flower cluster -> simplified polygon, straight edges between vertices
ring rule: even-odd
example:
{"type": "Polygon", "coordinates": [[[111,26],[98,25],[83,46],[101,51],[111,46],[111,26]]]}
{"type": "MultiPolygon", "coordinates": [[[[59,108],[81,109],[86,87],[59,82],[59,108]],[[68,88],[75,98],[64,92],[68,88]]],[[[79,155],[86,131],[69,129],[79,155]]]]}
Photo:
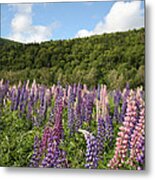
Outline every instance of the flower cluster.
{"type": "Polygon", "coordinates": [[[70,87],[69,97],[68,104],[68,126],[70,130],[70,134],[73,134],[74,130],[74,117],[75,113],[74,115],[74,109],[75,95],[73,91],[73,89],[74,88],[70,87]]]}
{"type": "Polygon", "coordinates": [[[90,169],[94,169],[97,168],[98,164],[98,144],[96,139],[92,134],[85,130],[79,129],[79,132],[82,132],[84,134],[86,141],[87,146],[86,155],[86,162],[85,167],[90,169]]]}
{"type": "Polygon", "coordinates": [[[145,156],[145,105],[143,99],[142,99],[140,90],[138,90],[137,95],[137,100],[139,111],[139,117],[135,126],[134,131],[133,129],[133,134],[131,135],[130,148],[130,156],[128,162],[128,163],[130,166],[134,166],[137,169],[142,169],[144,164],[145,156]]]}
{"type": "MultiPolygon", "coordinates": [[[[84,145],[78,136],[78,130],[84,134],[86,140],[86,160],[85,167],[90,168],[96,168],[100,167],[100,162],[107,161],[105,157],[108,153],[111,153],[114,147],[114,155],[107,165],[113,169],[122,169],[128,167],[135,169],[144,169],[145,159],[145,134],[144,130],[145,126],[145,115],[144,92],[142,89],[130,90],[128,84],[123,91],[117,90],[108,92],[106,85],[99,85],[96,87],[89,89],[85,84],[83,85],[79,84],[67,85],[63,88],[59,83],[50,87],[38,84],[34,81],[30,86],[29,81],[16,85],[10,86],[8,82],[0,81],[0,117],[9,110],[10,113],[17,115],[21,119],[28,120],[33,130],[42,128],[44,124],[44,129],[41,136],[38,132],[38,137],[34,137],[34,152],[31,159],[30,167],[55,167],[59,168],[64,167],[69,167],[72,159],[68,157],[70,150],[79,144],[84,145]],[[67,146],[71,140],[71,148],[67,146]],[[15,113],[11,111],[16,111],[15,113]]],[[[80,152],[79,157],[80,159],[85,152],[80,152]]]]}
{"type": "Polygon", "coordinates": [[[113,139],[113,124],[112,119],[109,113],[110,111],[108,96],[106,86],[101,86],[99,90],[98,88],[98,97],[100,97],[96,99],[96,109],[97,113],[96,114],[98,125],[98,134],[102,134],[103,135],[98,135],[100,150],[101,151],[103,151],[104,143],[107,140],[109,140],[110,145],[111,144],[113,139]],[[101,130],[102,128],[102,132],[101,130]]]}
{"type": "Polygon", "coordinates": [[[92,93],[88,93],[90,94],[86,94],[85,97],[85,121],[89,123],[90,122],[92,118],[92,114],[93,108],[94,98],[92,93]]]}
{"type": "Polygon", "coordinates": [[[119,123],[122,123],[124,120],[125,115],[127,106],[127,99],[129,95],[130,91],[129,84],[127,84],[125,89],[124,90],[123,94],[122,95],[123,100],[122,105],[120,116],[119,121],[119,123]]]}
{"type": "Polygon", "coordinates": [[[34,150],[34,151],[30,161],[30,165],[28,166],[33,167],[39,167],[39,163],[40,159],[39,154],[39,147],[40,141],[38,137],[36,136],[35,135],[34,142],[34,148],[33,146],[34,150]]]}
{"type": "Polygon", "coordinates": [[[137,161],[139,164],[143,164],[144,156],[144,103],[141,97],[139,100],[136,96],[140,92],[137,90],[136,94],[132,91],[131,90],[127,99],[127,106],[126,113],[124,119],[123,125],[119,128],[120,130],[118,133],[118,138],[116,139],[116,143],[115,152],[113,157],[110,161],[108,165],[108,167],[109,167],[113,169],[117,169],[123,166],[128,165],[129,165],[134,168],[138,169],[141,167],[137,166],[137,161]],[[137,104],[137,100],[139,104],[140,103],[139,109],[138,110],[137,104]]]}
{"type": "Polygon", "coordinates": [[[80,127],[81,129],[82,123],[82,109],[81,111],[82,107],[81,109],[82,101],[82,91],[80,83],[79,85],[78,83],[77,92],[76,104],[75,111],[75,129],[77,132],[80,127]]]}
{"type": "Polygon", "coordinates": [[[1,111],[2,107],[5,103],[5,98],[4,98],[7,94],[7,92],[9,88],[8,89],[9,82],[7,81],[4,83],[2,79],[0,82],[0,117],[1,115],[1,111]]]}
{"type": "Polygon", "coordinates": [[[62,118],[62,113],[63,109],[62,102],[62,93],[61,88],[59,88],[57,89],[57,93],[54,111],[55,115],[54,124],[53,128],[48,125],[44,130],[43,136],[41,141],[39,145],[37,144],[39,143],[36,138],[34,145],[34,153],[32,157],[31,164],[31,166],[36,167],[67,167],[68,165],[66,158],[65,153],[63,150],[59,149],[60,140],[63,138],[62,118]]]}
{"type": "Polygon", "coordinates": [[[97,129],[98,127],[97,131],[97,135],[98,145],[98,155],[99,159],[102,159],[103,154],[102,154],[104,149],[104,145],[106,138],[106,131],[105,122],[103,118],[101,117],[99,117],[98,122],[97,129]]]}
{"type": "Polygon", "coordinates": [[[120,115],[119,109],[119,105],[121,100],[121,94],[120,90],[117,90],[114,95],[114,105],[115,103],[114,112],[113,118],[115,121],[119,121],[120,115]]]}

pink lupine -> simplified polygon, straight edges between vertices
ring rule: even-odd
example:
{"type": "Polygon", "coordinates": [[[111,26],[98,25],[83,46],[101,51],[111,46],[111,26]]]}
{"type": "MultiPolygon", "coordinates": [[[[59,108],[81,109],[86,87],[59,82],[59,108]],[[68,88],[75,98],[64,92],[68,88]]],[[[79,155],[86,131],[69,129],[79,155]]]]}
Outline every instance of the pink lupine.
{"type": "Polygon", "coordinates": [[[129,144],[132,132],[132,130],[136,121],[137,121],[137,110],[136,103],[134,95],[134,94],[131,90],[130,95],[127,100],[127,108],[123,124],[124,125],[120,127],[120,132],[118,132],[119,139],[118,137],[116,140],[116,144],[115,153],[113,157],[110,161],[108,165],[109,168],[115,169],[122,166],[124,164],[125,164],[127,157],[128,159],[128,154],[129,144]]]}
{"type": "Polygon", "coordinates": [[[132,135],[131,136],[130,148],[131,148],[130,152],[130,156],[128,161],[127,164],[128,164],[135,167],[138,170],[144,169],[138,165],[142,165],[141,166],[144,164],[145,152],[144,154],[145,142],[145,130],[144,132],[145,124],[145,105],[143,100],[140,95],[139,90],[137,93],[137,99],[139,106],[139,111],[140,109],[139,116],[139,117],[132,135]]]}

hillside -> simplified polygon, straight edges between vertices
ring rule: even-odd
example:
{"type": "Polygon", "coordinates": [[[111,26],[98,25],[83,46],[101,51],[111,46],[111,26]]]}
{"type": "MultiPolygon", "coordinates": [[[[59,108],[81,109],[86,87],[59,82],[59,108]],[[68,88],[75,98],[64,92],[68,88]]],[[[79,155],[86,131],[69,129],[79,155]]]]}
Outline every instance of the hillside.
{"type": "Polygon", "coordinates": [[[0,78],[7,79],[12,83],[16,83],[20,80],[30,79],[31,82],[35,78],[38,83],[42,83],[48,85],[50,85],[59,81],[64,85],[69,83],[73,84],[78,82],[85,83],[89,86],[93,86],[99,83],[105,83],[110,89],[117,88],[122,88],[128,81],[131,87],[135,87],[140,85],[144,85],[144,69],[145,55],[144,57],[145,49],[145,31],[143,27],[142,29],[124,32],[120,32],[93,36],[85,38],[78,38],[70,40],[65,40],[51,41],[40,43],[23,44],[0,38],[0,78]]]}

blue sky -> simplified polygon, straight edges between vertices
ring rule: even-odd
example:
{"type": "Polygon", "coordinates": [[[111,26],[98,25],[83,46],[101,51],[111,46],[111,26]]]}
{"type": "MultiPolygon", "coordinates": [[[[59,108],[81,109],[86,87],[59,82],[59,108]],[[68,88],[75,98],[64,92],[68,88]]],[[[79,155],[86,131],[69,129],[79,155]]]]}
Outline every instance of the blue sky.
{"type": "Polygon", "coordinates": [[[77,37],[81,37],[90,36],[95,34],[99,34],[120,31],[125,31],[129,29],[138,28],[144,26],[144,1],[126,1],[122,2],[110,1],[106,2],[88,2],[48,3],[21,4],[5,4],[1,5],[1,35],[2,37],[22,42],[39,42],[48,40],[53,39],[53,40],[60,39],[67,39],[77,37]]]}

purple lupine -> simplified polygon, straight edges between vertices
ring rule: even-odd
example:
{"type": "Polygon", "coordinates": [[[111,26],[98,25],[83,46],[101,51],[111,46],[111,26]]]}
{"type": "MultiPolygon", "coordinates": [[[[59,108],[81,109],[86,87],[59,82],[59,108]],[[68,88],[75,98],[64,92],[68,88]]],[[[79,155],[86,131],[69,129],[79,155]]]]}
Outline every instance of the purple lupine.
{"type": "Polygon", "coordinates": [[[30,163],[30,167],[47,167],[49,166],[48,157],[49,157],[51,142],[52,144],[51,137],[53,141],[53,139],[54,135],[53,137],[52,128],[48,126],[46,127],[45,127],[41,141],[38,140],[38,138],[35,138],[34,147],[34,152],[32,156],[31,162],[30,163]],[[44,159],[41,158],[45,157],[44,158],[44,159]]]}
{"type": "Polygon", "coordinates": [[[68,163],[65,155],[66,154],[65,151],[59,149],[59,147],[61,136],[61,129],[57,128],[54,128],[51,133],[50,137],[48,138],[47,147],[46,154],[45,152],[44,158],[41,163],[39,167],[58,167],[56,168],[63,167],[68,167],[68,163]]]}
{"type": "Polygon", "coordinates": [[[100,92],[101,88],[99,83],[97,89],[97,98],[100,102],[100,92]]]}
{"type": "Polygon", "coordinates": [[[129,95],[130,91],[129,84],[127,83],[126,87],[124,91],[125,91],[124,94],[123,98],[122,96],[122,102],[123,100],[122,104],[121,113],[120,114],[119,123],[122,123],[124,120],[125,115],[127,106],[127,99],[129,95]]]}
{"type": "Polygon", "coordinates": [[[46,101],[46,97],[44,96],[42,103],[40,105],[39,115],[38,119],[39,117],[38,121],[39,119],[39,124],[41,124],[43,119],[46,117],[47,105],[46,101]]]}
{"type": "Polygon", "coordinates": [[[38,118],[39,124],[41,124],[41,122],[45,117],[47,108],[46,99],[45,92],[45,88],[42,86],[40,89],[40,96],[39,97],[40,101],[40,105],[39,114],[38,113],[39,117],[38,118]]]}
{"type": "Polygon", "coordinates": [[[67,167],[68,163],[67,164],[67,160],[65,156],[65,152],[64,150],[62,154],[62,150],[59,149],[60,140],[62,139],[62,131],[61,127],[62,129],[61,123],[58,124],[56,123],[53,130],[52,130],[49,139],[48,137],[47,146],[47,153],[46,153],[44,158],[41,164],[41,167],[67,167]]]}
{"type": "Polygon", "coordinates": [[[18,108],[20,95],[21,93],[21,84],[20,82],[17,89],[17,93],[15,99],[14,106],[14,110],[17,110],[18,108]]]}
{"type": "Polygon", "coordinates": [[[39,112],[38,108],[39,96],[39,91],[40,93],[39,89],[39,85],[36,85],[35,81],[32,85],[31,92],[31,99],[30,97],[31,101],[30,106],[31,104],[30,108],[31,106],[33,114],[32,118],[32,122],[35,123],[33,124],[39,126],[38,117],[39,112]],[[35,113],[36,116],[34,116],[35,113]]]}
{"type": "Polygon", "coordinates": [[[61,86],[60,85],[58,89],[57,87],[56,103],[55,102],[54,113],[54,128],[57,129],[60,135],[60,138],[63,139],[64,135],[62,124],[62,120],[63,106],[63,90],[61,86]]]}
{"type": "Polygon", "coordinates": [[[113,135],[114,131],[113,133],[113,124],[111,116],[110,116],[108,112],[105,117],[105,126],[106,132],[105,136],[106,140],[110,141],[109,142],[110,147],[112,145],[113,135]]]}
{"type": "Polygon", "coordinates": [[[82,123],[82,116],[81,112],[82,106],[81,108],[82,102],[81,86],[82,85],[78,84],[77,91],[77,98],[76,99],[77,103],[76,101],[75,115],[75,128],[76,132],[80,127],[81,129],[82,123]]]}
{"type": "Polygon", "coordinates": [[[101,117],[99,117],[97,123],[97,133],[98,147],[98,156],[100,160],[102,158],[102,154],[104,149],[104,145],[106,138],[105,140],[106,135],[105,122],[103,118],[101,117]]]}
{"type": "Polygon", "coordinates": [[[59,156],[59,150],[58,148],[59,142],[58,142],[59,140],[57,136],[53,136],[53,134],[51,134],[51,136],[48,140],[47,148],[47,152],[44,159],[42,160],[40,168],[41,167],[55,167],[56,162],[59,156]]]}
{"type": "Polygon", "coordinates": [[[64,150],[60,150],[59,148],[59,156],[55,164],[55,167],[58,168],[69,168],[69,166],[66,156],[66,152],[64,150]]]}
{"type": "Polygon", "coordinates": [[[21,108],[22,113],[25,113],[26,109],[26,107],[28,99],[28,93],[27,88],[24,93],[23,99],[22,110],[21,108]]]}
{"type": "Polygon", "coordinates": [[[82,92],[81,97],[82,99],[80,111],[81,113],[81,117],[82,121],[85,121],[86,120],[86,116],[84,115],[86,115],[85,111],[86,105],[86,93],[84,93],[83,89],[82,92]]]}
{"type": "MultiPolygon", "coordinates": [[[[50,126],[45,127],[42,139],[39,146],[39,150],[37,150],[37,148],[34,148],[34,153],[32,157],[31,163],[30,165],[34,167],[68,167],[67,159],[65,159],[65,152],[61,152],[63,151],[59,149],[60,140],[62,139],[62,122],[59,118],[60,116],[56,118],[55,124],[53,128],[49,127],[50,126]]],[[[58,112],[61,112],[62,110],[61,103],[56,107],[60,108],[56,111],[58,112]]],[[[60,102],[62,101],[57,101],[60,102]]],[[[36,145],[34,146],[36,147],[36,145]]]]}
{"type": "Polygon", "coordinates": [[[85,130],[79,129],[79,132],[82,132],[84,134],[86,141],[87,148],[86,153],[86,162],[85,167],[91,169],[96,169],[98,165],[98,144],[97,140],[92,134],[85,130]]]}
{"type": "Polygon", "coordinates": [[[67,91],[64,87],[63,92],[63,104],[65,108],[66,108],[68,104],[67,102],[68,100],[67,91]]]}
{"type": "Polygon", "coordinates": [[[39,156],[39,147],[40,141],[38,137],[36,136],[35,135],[34,142],[34,151],[30,161],[30,165],[28,166],[33,167],[39,167],[40,156],[39,158],[38,154],[39,156]]]}
{"type": "Polygon", "coordinates": [[[114,109],[114,113],[113,118],[115,121],[119,121],[120,114],[119,111],[119,106],[121,98],[121,92],[118,90],[117,90],[114,95],[114,105],[115,105],[114,109]]]}
{"type": "Polygon", "coordinates": [[[60,88],[57,88],[57,93],[56,97],[54,110],[55,116],[55,123],[58,123],[59,124],[62,120],[63,104],[63,100],[62,98],[63,96],[63,92],[62,87],[58,87],[60,88]]]}
{"type": "Polygon", "coordinates": [[[85,121],[90,123],[90,122],[92,118],[93,104],[94,100],[92,92],[91,94],[86,94],[85,107],[85,121]]]}
{"type": "Polygon", "coordinates": [[[41,164],[41,167],[57,167],[60,162],[60,160],[58,163],[58,161],[60,154],[59,144],[61,139],[63,139],[63,134],[62,119],[63,105],[62,98],[63,94],[62,89],[60,86],[57,90],[57,93],[55,106],[54,113],[55,123],[53,128],[49,135],[50,137],[47,138],[47,153],[46,153],[44,158],[41,164]]]}
{"type": "Polygon", "coordinates": [[[0,105],[3,105],[3,100],[6,94],[7,94],[9,82],[7,80],[3,85],[3,81],[1,81],[0,88],[0,105]]]}
{"type": "Polygon", "coordinates": [[[50,138],[52,129],[49,127],[45,127],[42,138],[40,143],[39,152],[40,157],[46,149],[48,140],[50,138]]]}
{"type": "Polygon", "coordinates": [[[10,93],[11,105],[11,111],[14,111],[14,107],[16,99],[16,90],[17,90],[15,86],[11,89],[10,93]]]}
{"type": "Polygon", "coordinates": [[[20,116],[23,112],[24,114],[25,106],[26,102],[25,102],[27,99],[26,84],[26,81],[25,81],[21,89],[21,91],[19,99],[19,104],[20,116]]]}
{"type": "Polygon", "coordinates": [[[0,117],[2,113],[2,108],[5,104],[5,100],[6,100],[5,96],[7,95],[8,89],[9,91],[8,84],[10,82],[6,81],[3,85],[3,81],[1,81],[0,84],[0,117]]]}
{"type": "Polygon", "coordinates": [[[32,118],[33,107],[34,103],[34,97],[35,95],[34,88],[32,87],[29,93],[28,105],[27,118],[30,119],[32,118]]]}
{"type": "Polygon", "coordinates": [[[70,93],[68,101],[68,126],[70,130],[70,134],[73,134],[74,130],[74,109],[75,95],[73,92],[73,88],[71,86],[70,90],[69,95],[70,93]]]}

